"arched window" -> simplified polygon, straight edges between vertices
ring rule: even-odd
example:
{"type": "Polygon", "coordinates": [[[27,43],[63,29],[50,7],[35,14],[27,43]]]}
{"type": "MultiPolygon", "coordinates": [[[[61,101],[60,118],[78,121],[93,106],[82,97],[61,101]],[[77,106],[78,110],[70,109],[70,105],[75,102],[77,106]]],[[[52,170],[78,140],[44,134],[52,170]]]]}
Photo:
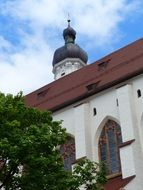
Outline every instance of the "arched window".
{"type": "Polygon", "coordinates": [[[121,172],[120,160],[119,155],[119,146],[122,142],[121,128],[120,127],[115,121],[109,120],[108,120],[104,126],[99,139],[99,151],[100,161],[105,163],[105,164],[107,168],[107,175],[109,175],[116,174],[121,172]]]}
{"type": "Polygon", "coordinates": [[[75,157],[75,140],[74,138],[69,136],[67,142],[63,145],[60,147],[60,151],[62,155],[64,163],[64,166],[65,170],[70,171],[72,168],[71,167],[73,163],[75,163],[76,158],[75,157]]]}

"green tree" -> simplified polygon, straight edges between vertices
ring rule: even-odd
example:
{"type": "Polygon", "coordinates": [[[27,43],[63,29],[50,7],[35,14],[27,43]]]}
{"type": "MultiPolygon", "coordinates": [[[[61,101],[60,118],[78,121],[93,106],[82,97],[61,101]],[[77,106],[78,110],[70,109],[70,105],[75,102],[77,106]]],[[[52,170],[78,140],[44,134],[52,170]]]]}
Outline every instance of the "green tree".
{"type": "Polygon", "coordinates": [[[67,137],[66,130],[61,127],[61,122],[53,121],[52,117],[50,112],[45,111],[41,111],[37,109],[26,107],[24,103],[24,99],[21,92],[15,96],[9,95],[5,95],[0,92],[0,190],[3,186],[7,190],[14,190],[18,189],[25,190],[78,190],[80,185],[85,184],[87,189],[96,190],[98,188],[94,188],[95,184],[102,184],[106,181],[103,174],[104,172],[98,168],[95,167],[95,163],[85,160],[76,166],[73,173],[65,171],[64,168],[62,159],[58,148],[61,144],[65,143],[67,137]],[[89,177],[87,181],[87,170],[90,174],[90,179],[89,177]],[[92,172],[95,180],[91,180],[92,172]],[[95,171],[97,172],[95,179],[95,171]],[[86,181],[90,182],[87,185],[86,181]]]}
{"type": "Polygon", "coordinates": [[[73,172],[73,174],[72,174],[75,179],[76,183],[77,181],[78,183],[77,187],[84,185],[85,189],[90,190],[102,190],[104,189],[103,186],[106,182],[107,181],[106,176],[106,168],[104,164],[102,163],[99,164],[99,163],[92,161],[91,161],[88,159],[83,159],[74,167],[73,172]]]}

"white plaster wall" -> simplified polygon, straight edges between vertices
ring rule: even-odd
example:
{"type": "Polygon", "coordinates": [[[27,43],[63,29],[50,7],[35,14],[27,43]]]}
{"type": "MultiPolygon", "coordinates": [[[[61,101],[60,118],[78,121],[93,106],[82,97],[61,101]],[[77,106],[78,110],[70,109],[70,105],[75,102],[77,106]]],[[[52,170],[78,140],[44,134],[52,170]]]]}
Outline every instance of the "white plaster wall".
{"type": "Polygon", "coordinates": [[[92,97],[90,101],[91,115],[90,119],[91,119],[91,131],[92,137],[91,135],[92,141],[92,150],[93,156],[92,154],[92,159],[97,161],[99,160],[98,153],[98,140],[103,127],[107,120],[110,119],[115,120],[118,124],[119,122],[118,112],[116,98],[116,93],[114,89],[115,88],[108,90],[107,90],[92,97]],[[97,115],[93,116],[93,108],[96,108],[97,112],[97,115]]]}
{"type": "Polygon", "coordinates": [[[119,104],[119,114],[121,126],[123,142],[125,142],[131,140],[135,138],[134,129],[135,120],[134,119],[135,116],[134,115],[135,113],[133,109],[134,109],[133,103],[132,90],[132,85],[128,85],[128,84],[126,85],[121,87],[117,89],[117,96],[119,104]]]}
{"type": "Polygon", "coordinates": [[[132,182],[132,186],[128,185],[130,188],[128,188],[128,190],[133,189],[132,187],[136,187],[137,190],[142,190],[143,186],[143,171],[142,173],[143,169],[143,160],[141,152],[141,147],[138,140],[140,139],[136,139],[136,141],[132,144],[133,150],[132,148],[133,152],[134,160],[135,172],[135,176],[136,176],[132,182]]]}
{"type": "Polygon", "coordinates": [[[134,130],[135,142],[132,144],[133,148],[134,161],[136,174],[136,178],[133,180],[132,184],[134,184],[133,186],[140,190],[141,189],[143,188],[143,152],[143,132],[143,126],[141,126],[141,119],[143,111],[143,75],[141,75],[139,76],[134,78],[134,80],[131,80],[132,88],[132,101],[134,117],[134,122],[135,120],[134,126],[133,124],[134,130]],[[139,88],[142,92],[142,96],[138,98],[137,93],[137,91],[139,88]]]}
{"type": "Polygon", "coordinates": [[[137,91],[135,87],[135,82],[136,84],[140,81],[140,77],[139,77],[132,80],[127,84],[117,89],[117,94],[119,102],[119,113],[121,125],[123,141],[124,142],[135,139],[135,142],[132,144],[127,146],[120,149],[120,153],[123,178],[129,177],[130,176],[134,174],[134,175],[139,176],[134,179],[136,185],[138,184],[142,184],[143,186],[143,176],[142,172],[143,168],[143,159],[141,147],[140,134],[140,128],[138,120],[139,118],[140,113],[141,115],[139,108],[136,104],[136,103],[138,99],[137,95],[137,91]]]}
{"type": "Polygon", "coordinates": [[[91,140],[90,136],[91,136],[90,132],[91,132],[90,128],[89,111],[89,104],[87,103],[84,103],[64,109],[58,112],[53,114],[53,119],[56,120],[63,120],[62,126],[67,129],[67,132],[75,137],[76,149],[76,159],[87,156],[87,157],[91,158],[91,148],[92,148],[91,144],[91,140]]]}
{"type": "Polygon", "coordinates": [[[122,168],[122,172],[123,178],[128,178],[126,177],[132,176],[136,174],[135,169],[135,162],[133,153],[133,149],[132,145],[130,145],[120,148],[120,156],[122,168]]]}
{"type": "Polygon", "coordinates": [[[86,156],[87,155],[86,148],[86,143],[87,145],[86,139],[86,135],[85,128],[87,127],[86,124],[87,124],[86,121],[87,113],[88,115],[87,108],[88,107],[87,103],[83,104],[82,104],[74,108],[74,114],[75,126],[75,130],[76,146],[76,158],[78,159],[86,156]]]}
{"type": "Polygon", "coordinates": [[[62,126],[67,129],[67,132],[72,135],[75,136],[75,126],[74,111],[72,106],[67,108],[66,108],[59,111],[53,114],[53,119],[57,121],[61,121],[62,119],[62,126]]]}
{"type": "Polygon", "coordinates": [[[139,76],[141,77],[136,77],[134,81],[133,82],[133,91],[134,103],[136,115],[136,128],[138,132],[140,144],[141,146],[142,156],[143,154],[143,75],[139,76]],[[142,96],[138,98],[137,95],[137,90],[140,89],[142,93],[142,96]]]}
{"type": "MultiPolygon", "coordinates": [[[[120,87],[121,84],[97,94],[90,97],[82,101],[56,112],[53,114],[54,120],[63,120],[63,127],[67,128],[68,133],[74,135],[76,139],[77,153],[77,158],[81,157],[86,156],[93,160],[98,161],[98,142],[99,136],[104,125],[107,120],[111,119],[117,122],[121,127],[123,135],[123,141],[125,142],[129,140],[135,139],[135,142],[131,146],[127,147],[121,149],[121,157],[123,176],[128,177],[134,173],[137,177],[130,183],[134,185],[131,186],[134,187],[138,185],[143,187],[143,124],[143,74],[131,80],[127,81],[125,86],[120,87]],[[140,98],[137,97],[137,89],[142,89],[142,97],[140,98]],[[93,113],[93,108],[96,108],[97,113],[94,117],[93,113]],[[127,155],[130,155],[130,161],[129,163],[127,155]],[[118,101],[119,105],[117,106],[116,98],[118,101]],[[130,166],[130,170],[126,169],[130,166]],[[83,104],[76,106],[81,103],[83,104]],[[142,121],[140,120],[142,116],[142,121]]],[[[129,183],[127,189],[132,190],[129,183]]]]}
{"type": "Polygon", "coordinates": [[[126,185],[124,189],[127,190],[143,190],[143,181],[139,182],[138,180],[138,176],[136,176],[131,182],[126,185]]]}
{"type": "Polygon", "coordinates": [[[79,69],[87,65],[80,59],[78,58],[67,58],[63,60],[55,65],[54,66],[53,71],[54,75],[54,79],[56,80],[66,75],[79,69]]]}

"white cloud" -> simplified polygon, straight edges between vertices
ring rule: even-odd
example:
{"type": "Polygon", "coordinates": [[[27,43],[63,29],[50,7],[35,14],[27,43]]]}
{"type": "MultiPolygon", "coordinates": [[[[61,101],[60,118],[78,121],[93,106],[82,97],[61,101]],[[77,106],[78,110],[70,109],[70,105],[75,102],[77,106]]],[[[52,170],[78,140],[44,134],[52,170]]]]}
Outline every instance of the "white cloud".
{"type": "Polygon", "coordinates": [[[52,62],[53,48],[57,47],[61,43],[60,36],[55,35],[55,31],[58,30],[62,31],[65,26],[68,12],[71,13],[72,25],[77,31],[79,36],[84,36],[85,42],[88,37],[88,42],[92,44],[92,46],[105,46],[108,42],[113,43],[120,34],[119,31],[119,24],[131,16],[131,13],[139,9],[141,0],[134,0],[130,1],[124,0],[68,0],[65,1],[61,0],[26,0],[22,1],[16,0],[10,1],[10,0],[0,4],[0,12],[5,16],[20,22],[20,26],[16,25],[12,27],[16,27],[19,37],[19,44],[14,45],[13,42],[5,38],[4,38],[1,33],[0,40],[0,91],[14,93],[22,90],[26,93],[31,91],[51,81],[53,77],[51,73],[52,67],[52,62]]]}
{"type": "Polygon", "coordinates": [[[127,15],[138,9],[140,4],[141,0],[133,0],[129,1],[125,0],[95,0],[65,0],[67,1],[57,0],[52,1],[50,0],[26,0],[22,1],[16,0],[7,4],[5,11],[6,13],[7,9],[9,13],[15,17],[20,18],[18,19],[26,20],[30,21],[33,26],[42,28],[49,27],[60,28],[62,31],[68,13],[70,13],[75,27],[77,28],[78,32],[92,38],[94,37],[98,37],[98,40],[108,37],[116,30],[117,32],[118,24],[125,19],[127,15]]]}
{"type": "Polygon", "coordinates": [[[11,53],[4,53],[3,51],[3,56],[0,62],[0,88],[2,92],[9,93],[16,93],[22,90],[26,93],[31,91],[51,81],[53,77],[51,73],[52,73],[52,67],[51,62],[52,56],[52,52],[49,48],[45,42],[42,42],[42,39],[37,37],[37,36],[30,38],[30,36],[25,37],[23,41],[25,45],[25,46],[21,51],[10,54],[11,53]]]}
{"type": "MultiPolygon", "coordinates": [[[[51,67],[47,63],[48,59],[43,59],[43,54],[37,55],[37,53],[34,54],[32,50],[32,55],[21,53],[16,54],[11,56],[11,60],[16,64],[9,64],[6,62],[1,62],[0,67],[0,74],[1,78],[0,87],[2,92],[16,93],[21,90],[24,90],[25,93],[29,92],[51,81],[52,79],[51,71],[51,67]]],[[[45,54],[46,58],[47,54],[45,54]]]]}

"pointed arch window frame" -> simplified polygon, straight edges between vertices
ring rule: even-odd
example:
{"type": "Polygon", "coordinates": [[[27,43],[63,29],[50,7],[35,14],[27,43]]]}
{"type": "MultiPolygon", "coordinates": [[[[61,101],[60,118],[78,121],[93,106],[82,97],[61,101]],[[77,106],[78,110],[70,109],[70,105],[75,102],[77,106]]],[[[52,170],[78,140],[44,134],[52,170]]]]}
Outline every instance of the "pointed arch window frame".
{"type": "MultiPolygon", "coordinates": [[[[111,119],[108,119],[105,123],[100,134],[98,142],[98,146],[99,160],[104,163],[107,164],[107,170],[108,168],[107,176],[110,177],[121,174],[121,164],[120,159],[119,148],[122,143],[122,137],[121,128],[119,124],[115,121],[111,119]],[[113,129],[114,139],[111,140],[115,140],[112,142],[116,144],[110,144],[111,138],[110,140],[108,132],[111,128],[112,131],[113,129]],[[104,150],[105,151],[101,150],[101,142],[102,140],[105,146],[103,149],[106,149],[104,150]],[[111,147],[115,149],[111,152],[111,147]],[[113,164],[117,166],[116,167],[114,168],[113,165],[113,164]],[[116,170],[118,171],[112,171],[115,169],[116,170]],[[117,168],[116,168],[118,165],[118,170],[117,168]],[[114,145],[114,147],[111,146],[114,145]],[[114,155],[113,153],[114,151],[114,155]]],[[[111,137],[113,138],[113,136],[111,137]]]]}
{"type": "Polygon", "coordinates": [[[67,140],[64,144],[60,146],[60,152],[63,159],[64,167],[66,171],[72,171],[72,166],[76,161],[76,151],[75,140],[74,136],[70,135],[68,135],[67,140]]]}

